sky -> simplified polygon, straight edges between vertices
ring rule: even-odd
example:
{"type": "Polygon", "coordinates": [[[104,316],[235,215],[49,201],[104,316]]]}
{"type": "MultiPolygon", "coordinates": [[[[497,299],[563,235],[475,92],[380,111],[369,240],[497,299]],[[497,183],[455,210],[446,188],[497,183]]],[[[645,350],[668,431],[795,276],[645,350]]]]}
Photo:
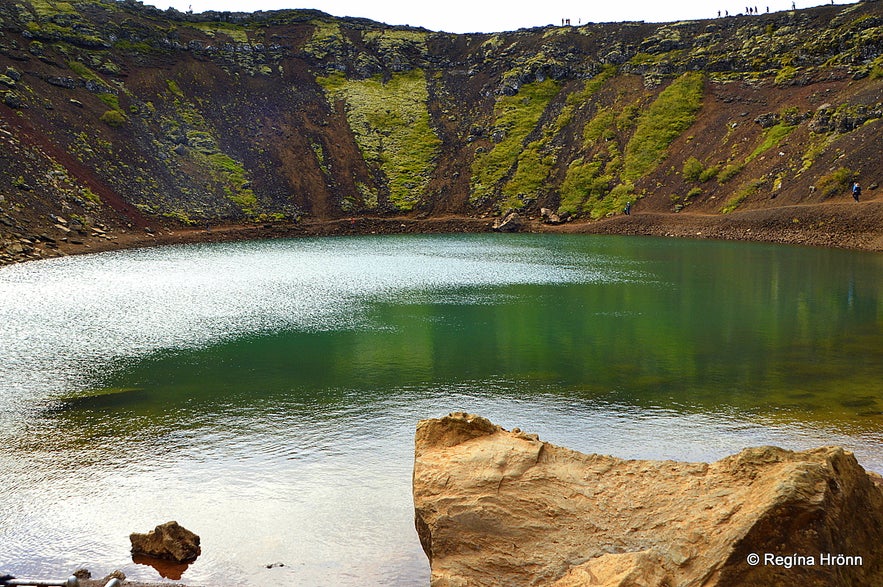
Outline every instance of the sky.
{"type": "MultiPolygon", "coordinates": [[[[736,15],[756,6],[759,12],[790,10],[793,2],[797,8],[806,8],[830,2],[822,0],[761,0],[762,4],[744,4],[745,0],[556,0],[521,2],[493,0],[444,0],[440,2],[427,2],[418,0],[152,0],[144,0],[145,4],[150,4],[163,9],[173,7],[181,11],[201,12],[210,10],[240,12],[302,8],[313,8],[337,16],[363,17],[388,24],[420,26],[431,30],[457,33],[506,31],[551,24],[561,25],[563,19],[570,19],[571,24],[632,21],[664,22],[712,18],[717,18],[718,12],[736,15]]],[[[834,0],[839,5],[845,0],[834,0]]]]}

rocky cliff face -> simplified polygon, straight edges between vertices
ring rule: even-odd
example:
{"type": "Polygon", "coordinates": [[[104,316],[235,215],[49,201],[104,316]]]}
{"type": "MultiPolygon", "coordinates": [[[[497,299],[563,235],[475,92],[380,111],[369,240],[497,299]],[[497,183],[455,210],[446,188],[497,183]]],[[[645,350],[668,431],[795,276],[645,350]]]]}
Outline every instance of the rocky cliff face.
{"type": "Polygon", "coordinates": [[[637,202],[636,211],[726,213],[747,209],[843,200],[853,179],[875,184],[881,170],[875,142],[883,112],[883,5],[872,3],[670,24],[629,23],[541,28],[496,34],[452,35],[355,19],[337,19],[316,11],[286,11],[250,14],[163,12],[129,0],[0,0],[0,249],[47,249],[59,239],[102,238],[117,231],[166,223],[266,222],[400,214],[502,216],[514,210],[529,218],[545,207],[562,218],[600,218],[620,212],[626,202],[637,202]]]}
{"type": "Polygon", "coordinates": [[[535,435],[505,430],[476,415],[453,414],[445,418],[421,421],[417,427],[414,478],[414,496],[418,534],[432,567],[432,586],[489,585],[726,586],[804,585],[817,587],[875,585],[883,582],[883,557],[878,546],[883,538],[883,492],[850,454],[834,446],[796,453],[772,447],[748,449],[712,464],[622,460],[606,456],[581,454],[540,441],[535,435]]]}

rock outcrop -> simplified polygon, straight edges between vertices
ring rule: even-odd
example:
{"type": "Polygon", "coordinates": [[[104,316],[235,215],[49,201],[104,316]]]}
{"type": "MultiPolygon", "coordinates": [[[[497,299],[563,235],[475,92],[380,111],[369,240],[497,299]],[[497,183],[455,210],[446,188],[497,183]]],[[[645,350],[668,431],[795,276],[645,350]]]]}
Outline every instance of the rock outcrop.
{"type": "Polygon", "coordinates": [[[517,232],[523,225],[523,218],[516,212],[510,212],[505,217],[499,218],[493,223],[493,230],[497,232],[517,232]]]}
{"type": "Polygon", "coordinates": [[[180,563],[188,563],[194,561],[201,552],[199,536],[181,526],[175,521],[172,521],[159,525],[153,530],[145,534],[135,533],[130,534],[132,556],[141,556],[174,561],[180,563]]]}
{"type": "Polygon", "coordinates": [[[417,531],[431,565],[433,587],[499,585],[713,586],[841,586],[883,585],[883,492],[848,451],[832,446],[797,453],[773,447],[750,448],[711,464],[629,460],[580,453],[542,442],[534,435],[505,430],[481,417],[459,413],[442,418],[422,421],[417,426],[414,486],[417,531]]]}

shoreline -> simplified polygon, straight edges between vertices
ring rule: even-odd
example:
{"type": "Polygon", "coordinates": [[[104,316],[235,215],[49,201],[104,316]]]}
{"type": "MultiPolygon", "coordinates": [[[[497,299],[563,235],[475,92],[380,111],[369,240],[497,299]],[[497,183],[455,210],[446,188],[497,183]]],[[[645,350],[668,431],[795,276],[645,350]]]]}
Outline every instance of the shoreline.
{"type": "MultiPolygon", "coordinates": [[[[704,239],[821,247],[871,252],[883,252],[883,201],[872,200],[859,203],[836,203],[790,206],[734,212],[728,215],[639,211],[594,221],[576,220],[555,225],[545,224],[535,217],[526,218],[518,232],[561,234],[584,234],[704,239]]],[[[58,241],[55,248],[42,250],[44,254],[24,253],[14,258],[0,259],[0,265],[63,256],[181,244],[228,242],[283,238],[393,234],[444,234],[493,232],[493,218],[447,215],[430,217],[401,216],[385,217],[360,217],[324,220],[308,220],[297,223],[247,224],[222,224],[203,228],[167,226],[146,231],[136,229],[112,231],[98,235],[84,235],[66,242],[58,241]]]]}
{"type": "Polygon", "coordinates": [[[883,202],[873,200],[859,203],[837,203],[813,205],[801,205],[749,210],[722,215],[645,212],[586,223],[569,223],[561,226],[560,232],[574,233],[632,235],[738,241],[832,248],[872,252],[883,252],[883,202]]]}

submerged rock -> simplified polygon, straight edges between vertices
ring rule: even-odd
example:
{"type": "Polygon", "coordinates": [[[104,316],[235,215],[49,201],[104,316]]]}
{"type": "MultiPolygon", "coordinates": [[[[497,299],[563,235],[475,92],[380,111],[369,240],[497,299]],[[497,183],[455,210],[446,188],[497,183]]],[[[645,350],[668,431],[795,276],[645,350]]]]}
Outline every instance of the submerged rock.
{"type": "Polygon", "coordinates": [[[145,534],[135,533],[130,534],[131,550],[133,556],[143,556],[185,563],[191,562],[197,558],[201,552],[199,536],[181,526],[175,521],[172,521],[159,525],[153,530],[145,534]]]}
{"type": "Polygon", "coordinates": [[[750,448],[714,463],[625,460],[599,455],[587,455],[549,444],[517,430],[507,431],[478,416],[458,413],[443,418],[421,421],[417,426],[413,483],[416,524],[421,543],[431,563],[431,586],[552,585],[556,587],[591,585],[767,586],[771,585],[834,586],[883,584],[883,492],[849,452],[831,446],[796,453],[773,447],[750,448]]]}

